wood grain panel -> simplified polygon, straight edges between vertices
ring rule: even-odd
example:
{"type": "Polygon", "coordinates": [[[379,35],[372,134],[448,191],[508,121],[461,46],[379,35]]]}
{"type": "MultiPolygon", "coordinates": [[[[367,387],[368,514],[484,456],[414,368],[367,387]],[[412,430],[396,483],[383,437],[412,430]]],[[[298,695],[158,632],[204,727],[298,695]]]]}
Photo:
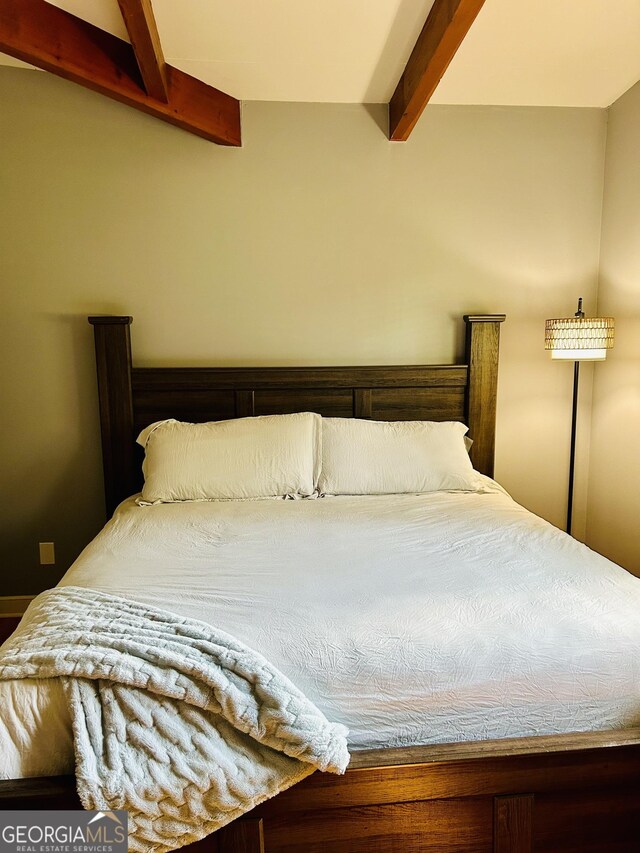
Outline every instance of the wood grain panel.
{"type": "Polygon", "coordinates": [[[235,399],[236,407],[235,414],[237,418],[247,417],[255,416],[255,393],[251,390],[235,390],[235,399]]]}
{"type": "Polygon", "coordinates": [[[326,417],[352,417],[354,413],[353,408],[353,394],[351,389],[303,389],[255,390],[255,415],[286,414],[300,412],[314,412],[326,417]]]}
{"type": "Polygon", "coordinates": [[[135,414],[135,429],[141,429],[151,423],[168,418],[197,423],[211,421],[229,419],[236,417],[237,401],[233,389],[220,390],[212,389],[203,391],[195,390],[177,390],[173,391],[151,390],[134,390],[133,395],[135,414]]]}
{"type": "Polygon", "coordinates": [[[176,391],[181,390],[238,389],[263,390],[267,389],[356,388],[466,386],[468,374],[467,365],[400,365],[396,366],[311,367],[255,367],[199,368],[185,367],[133,368],[132,375],[133,389],[176,391]]]}
{"type": "Polygon", "coordinates": [[[263,826],[263,821],[259,819],[253,819],[249,817],[234,821],[221,829],[204,842],[215,839],[217,846],[217,853],[265,853],[263,826]]]}
{"type": "Polygon", "coordinates": [[[467,414],[466,421],[469,426],[469,437],[474,441],[470,454],[474,467],[485,475],[493,477],[494,471],[496,414],[499,354],[500,324],[505,319],[505,315],[467,315],[466,351],[469,368],[469,374],[467,394],[467,414]]]}
{"type": "Polygon", "coordinates": [[[133,438],[134,424],[131,378],[131,352],[130,331],[131,317],[107,317],[93,316],[88,319],[94,329],[103,460],[106,510],[109,517],[121,500],[135,491],[134,445],[133,438]]]}
{"type": "Polygon", "coordinates": [[[514,796],[505,796],[494,798],[494,853],[532,853],[532,831],[534,800],[533,795],[518,795],[514,796]]]}
{"type": "Polygon", "coordinates": [[[504,795],[523,792],[535,794],[565,790],[586,790],[604,787],[608,784],[631,785],[636,784],[640,758],[640,745],[579,751],[506,755],[494,758],[488,755],[474,759],[448,761],[444,758],[435,762],[350,770],[342,777],[316,773],[259,808],[259,814],[265,818],[284,813],[292,814],[310,809],[327,809],[437,799],[504,795]]]}
{"type": "Polygon", "coordinates": [[[2,644],[15,630],[21,620],[21,616],[4,616],[0,615],[0,644],[2,644]]]}
{"type": "Polygon", "coordinates": [[[0,780],[0,811],[15,809],[27,810],[44,809],[75,809],[81,807],[76,788],[75,776],[55,776],[9,780],[0,780]]]}
{"type": "Polygon", "coordinates": [[[488,799],[453,799],[448,801],[416,802],[350,809],[339,809],[327,814],[321,811],[300,815],[292,822],[285,817],[265,821],[265,845],[267,853],[377,853],[409,852],[414,853],[487,853],[492,850],[492,801],[488,799]]]}
{"type": "Polygon", "coordinates": [[[353,391],[353,403],[354,417],[362,419],[370,419],[372,416],[372,389],[355,388],[353,391]]]}
{"type": "Polygon", "coordinates": [[[353,751],[349,767],[350,771],[412,764],[417,765],[432,764],[443,761],[451,762],[484,759],[491,761],[511,756],[548,755],[553,753],[580,754],[588,750],[607,750],[623,747],[640,747],[640,727],[633,728],[523,737],[503,739],[389,748],[353,751]]]}
{"type": "Polygon", "coordinates": [[[640,849],[640,786],[635,784],[624,788],[615,787],[584,793],[565,793],[541,795],[536,797],[535,816],[533,832],[533,853],[626,853],[638,853],[640,849]]]}
{"type": "Polygon", "coordinates": [[[384,420],[389,421],[402,420],[465,421],[465,387],[446,386],[426,389],[422,388],[392,389],[372,389],[371,416],[374,420],[384,420]]]}

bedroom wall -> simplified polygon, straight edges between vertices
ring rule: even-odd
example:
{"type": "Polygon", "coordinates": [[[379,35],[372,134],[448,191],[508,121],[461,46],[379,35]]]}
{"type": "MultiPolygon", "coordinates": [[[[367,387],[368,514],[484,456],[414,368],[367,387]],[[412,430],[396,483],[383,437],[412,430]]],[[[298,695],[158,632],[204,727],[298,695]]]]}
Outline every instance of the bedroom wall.
{"type": "MultiPolygon", "coordinates": [[[[220,148],[52,76],[4,67],[0,71],[0,259],[3,293],[0,375],[3,408],[0,594],[28,593],[53,584],[103,521],[100,457],[90,313],[131,313],[134,354],[139,364],[319,364],[447,361],[462,357],[464,312],[506,312],[500,374],[496,475],[517,500],[555,523],[563,524],[570,410],[571,369],[550,362],[543,350],[543,319],[572,311],[577,295],[595,304],[606,125],[604,110],[430,106],[407,144],[389,144],[382,130],[386,110],[381,106],[250,103],[244,105],[244,148],[220,148]],[[59,563],[54,570],[37,566],[37,541],[56,540],[59,563]]],[[[584,530],[589,412],[582,419],[577,531],[584,530]]],[[[583,405],[589,406],[587,375],[583,405]]]]}
{"type": "Polygon", "coordinates": [[[610,107],[606,159],[598,312],[616,318],[616,343],[606,362],[596,366],[592,421],[593,439],[590,473],[588,525],[588,544],[640,576],[640,539],[638,535],[638,484],[640,480],[640,455],[637,450],[640,431],[640,160],[638,149],[640,138],[640,82],[610,107]]]}

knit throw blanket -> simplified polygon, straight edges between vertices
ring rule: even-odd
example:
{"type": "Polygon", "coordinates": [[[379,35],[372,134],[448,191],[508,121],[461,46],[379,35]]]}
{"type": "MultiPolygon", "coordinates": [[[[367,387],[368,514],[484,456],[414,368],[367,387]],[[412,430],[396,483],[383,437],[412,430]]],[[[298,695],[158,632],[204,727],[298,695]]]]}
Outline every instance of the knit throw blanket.
{"type": "Polygon", "coordinates": [[[259,655],[229,635],[203,623],[97,591],[76,587],[59,587],[36,597],[18,630],[0,651],[0,679],[61,678],[69,704],[73,725],[78,793],[84,808],[104,810],[126,809],[129,813],[130,851],[168,851],[197,841],[318,769],[342,774],[349,761],[345,727],[332,723],[281,673],[259,655]]]}

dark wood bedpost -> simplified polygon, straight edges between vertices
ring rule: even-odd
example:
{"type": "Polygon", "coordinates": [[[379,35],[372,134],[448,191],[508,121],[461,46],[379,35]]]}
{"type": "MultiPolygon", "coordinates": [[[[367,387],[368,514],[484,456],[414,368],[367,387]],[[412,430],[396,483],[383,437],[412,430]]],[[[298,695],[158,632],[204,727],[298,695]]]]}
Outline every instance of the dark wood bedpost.
{"type": "Polygon", "coordinates": [[[466,329],[466,359],[469,369],[466,404],[467,421],[469,428],[469,436],[474,442],[470,452],[475,469],[493,478],[494,471],[496,407],[500,329],[500,324],[505,321],[506,315],[496,314],[494,315],[465,315],[466,329]]]}
{"type": "Polygon", "coordinates": [[[94,329],[105,488],[106,513],[109,518],[120,501],[137,491],[133,479],[134,459],[132,383],[131,378],[132,365],[130,332],[131,316],[92,316],[87,319],[94,329]]]}

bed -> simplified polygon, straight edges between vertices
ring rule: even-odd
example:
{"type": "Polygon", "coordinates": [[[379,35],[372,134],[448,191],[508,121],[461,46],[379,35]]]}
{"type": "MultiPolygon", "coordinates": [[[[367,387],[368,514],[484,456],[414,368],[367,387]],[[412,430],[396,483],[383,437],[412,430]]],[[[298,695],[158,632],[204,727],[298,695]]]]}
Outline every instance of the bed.
{"type": "MultiPolygon", "coordinates": [[[[329,718],[349,726],[353,762],[343,778],[317,773],[194,846],[213,851],[414,851],[637,850],[640,683],[635,653],[640,642],[638,581],[514,503],[492,480],[500,315],[467,316],[466,365],[369,368],[133,368],[128,317],[91,318],[95,331],[107,505],[112,520],[63,579],[63,585],[87,586],[210,621],[261,651],[313,699],[329,718]],[[143,515],[130,496],[140,488],[140,461],[132,438],[148,423],[169,417],[192,421],[311,410],[329,416],[398,420],[459,420],[469,424],[474,465],[486,477],[478,493],[324,498],[310,501],[155,506],[143,515]]],[[[28,777],[0,782],[3,808],[73,805],[72,754],[64,703],[52,684],[11,697],[31,722],[13,718],[13,741],[4,736],[4,775],[28,777]]]]}

